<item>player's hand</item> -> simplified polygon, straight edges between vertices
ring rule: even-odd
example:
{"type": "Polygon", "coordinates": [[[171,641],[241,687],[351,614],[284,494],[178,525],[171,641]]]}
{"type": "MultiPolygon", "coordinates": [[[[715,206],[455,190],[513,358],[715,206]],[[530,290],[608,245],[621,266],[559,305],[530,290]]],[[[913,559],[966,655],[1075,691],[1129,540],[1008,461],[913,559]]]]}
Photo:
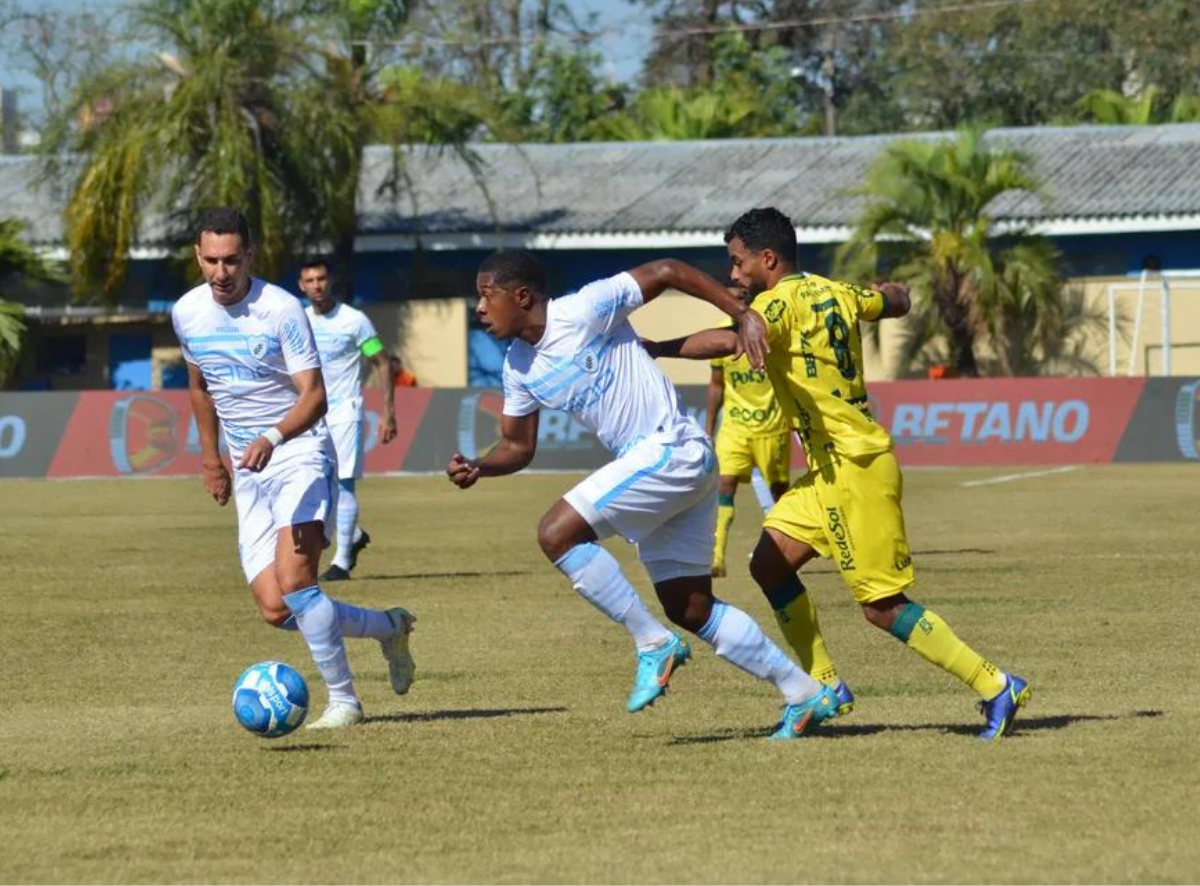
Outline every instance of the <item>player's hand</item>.
{"type": "Polygon", "coordinates": [[[461,489],[467,489],[474,485],[482,474],[478,465],[474,464],[460,453],[456,452],[447,466],[447,474],[450,480],[461,489]]]}
{"type": "Polygon", "coordinates": [[[397,425],[395,415],[390,415],[380,419],[379,432],[380,442],[385,445],[391,442],[397,435],[397,425]]]}
{"type": "Polygon", "coordinates": [[[206,490],[220,506],[226,505],[231,495],[232,485],[230,475],[223,462],[218,461],[214,464],[206,462],[203,466],[203,481],[206,490]]]}
{"type": "Polygon", "coordinates": [[[246,447],[238,464],[238,468],[248,470],[252,472],[260,472],[266,468],[273,454],[274,446],[271,441],[262,436],[258,436],[246,447]]]}
{"type": "Polygon", "coordinates": [[[753,310],[747,310],[740,318],[738,322],[738,339],[734,357],[746,355],[752,368],[759,370],[764,369],[769,346],[765,321],[760,314],[753,310]]]}
{"type": "Polygon", "coordinates": [[[871,289],[883,293],[890,301],[894,302],[908,299],[910,291],[908,286],[903,283],[891,281],[871,284],[871,289]]]}

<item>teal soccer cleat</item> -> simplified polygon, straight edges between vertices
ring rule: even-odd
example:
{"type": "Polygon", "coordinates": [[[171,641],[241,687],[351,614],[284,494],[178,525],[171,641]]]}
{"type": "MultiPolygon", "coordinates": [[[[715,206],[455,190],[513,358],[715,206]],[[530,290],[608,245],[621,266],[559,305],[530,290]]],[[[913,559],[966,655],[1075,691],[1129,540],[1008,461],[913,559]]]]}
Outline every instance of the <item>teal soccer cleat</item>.
{"type": "Polygon", "coordinates": [[[777,729],[770,737],[773,740],[786,740],[800,738],[810,725],[834,718],[838,715],[839,699],[834,690],[823,685],[820,692],[815,696],[803,702],[785,706],[782,720],[777,729]]]}
{"type": "Polygon", "coordinates": [[[692,654],[689,643],[674,633],[668,642],[655,649],[639,653],[637,657],[637,669],[627,708],[630,713],[635,713],[652,704],[655,700],[666,692],[669,681],[674,671],[685,664],[692,654]]]}
{"type": "Polygon", "coordinates": [[[1015,675],[1005,673],[1005,689],[994,698],[980,703],[980,709],[987,721],[987,726],[979,735],[980,739],[986,741],[996,741],[1011,730],[1013,722],[1018,712],[1032,697],[1032,690],[1027,681],[1015,675]]]}
{"type": "Polygon", "coordinates": [[[837,684],[833,689],[838,703],[837,716],[843,716],[852,712],[855,702],[855,697],[844,680],[839,680],[837,684]]]}

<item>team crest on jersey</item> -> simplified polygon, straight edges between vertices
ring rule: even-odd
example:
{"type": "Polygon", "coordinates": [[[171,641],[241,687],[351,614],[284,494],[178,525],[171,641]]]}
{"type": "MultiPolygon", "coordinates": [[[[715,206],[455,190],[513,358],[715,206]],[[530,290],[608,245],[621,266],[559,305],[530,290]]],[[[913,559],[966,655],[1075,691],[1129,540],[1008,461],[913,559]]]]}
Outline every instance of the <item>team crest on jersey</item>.
{"type": "Polygon", "coordinates": [[[248,344],[251,355],[256,359],[261,360],[265,358],[271,354],[273,350],[277,350],[278,346],[271,337],[264,335],[256,335],[248,337],[248,344]]]}
{"type": "Polygon", "coordinates": [[[574,361],[577,366],[590,374],[594,374],[598,369],[599,365],[598,352],[593,349],[584,349],[574,357],[574,361]]]}
{"type": "Polygon", "coordinates": [[[765,316],[768,321],[773,323],[778,321],[786,307],[785,302],[781,299],[774,299],[768,305],[765,311],[765,316]]]}

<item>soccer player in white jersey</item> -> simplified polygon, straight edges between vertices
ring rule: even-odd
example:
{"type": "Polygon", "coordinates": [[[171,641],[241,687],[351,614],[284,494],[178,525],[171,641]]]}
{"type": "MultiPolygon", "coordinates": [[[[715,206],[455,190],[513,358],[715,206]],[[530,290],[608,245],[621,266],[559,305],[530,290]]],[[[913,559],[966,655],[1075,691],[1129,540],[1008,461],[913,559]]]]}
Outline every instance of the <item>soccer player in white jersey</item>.
{"type": "Polygon", "coordinates": [[[494,337],[512,340],[503,368],[504,401],[500,442],[479,460],[456,453],[446,469],[451,481],[465,490],[480,478],[511,474],[528,466],[535,455],[540,408],[567,411],[598,436],[615,458],[567,493],[541,519],[537,536],[543,552],[571,581],[576,591],[629,632],[637,649],[637,668],[627,710],[637,713],[663,694],[674,671],[691,655],[689,642],[660,623],[648,610],[611,555],[596,543],[615,534],[634,542],[669,620],[711,644],[717,655],[777,687],[784,698],[784,716],[773,738],[797,738],[810,723],[836,715],[837,698],[787,657],[744,612],[713,597],[710,571],[717,484],[716,461],[709,438],[680,408],[675,389],[640,344],[627,315],[670,287],[714,304],[735,319],[748,318],[739,331],[743,345],[757,366],[765,356],[765,324],[713,278],[678,261],[657,261],[588,285],[574,294],[548,301],[541,264],[527,251],[498,252],[485,261],[477,274],[477,317],[494,337]]]}
{"type": "Polygon", "coordinates": [[[307,260],[300,266],[299,287],[309,301],[306,310],[320,356],[328,400],[328,411],[325,418],[337,453],[339,491],[336,518],[336,553],[331,566],[319,577],[324,582],[348,580],[361,551],[369,545],[371,536],[359,526],[359,506],[356,493],[356,482],[363,474],[363,358],[370,360],[385,390],[385,408],[378,430],[380,444],[388,444],[397,434],[394,399],[387,357],[377,332],[366,315],[347,304],[339,302],[332,293],[332,277],[328,262],[320,258],[307,260]]]}
{"type": "Polygon", "coordinates": [[[359,722],[363,716],[347,659],[343,636],[370,637],[380,642],[394,691],[406,694],[415,672],[407,641],[415,617],[400,607],[382,611],[351,606],[328,598],[317,585],[317,568],[337,494],[335,454],[323,419],[327,406],[319,356],[300,301],[285,290],[250,276],[251,244],[246,220],[235,209],[221,208],[204,211],[196,227],[195,255],[206,282],[185,294],[172,308],[172,320],[188,367],[190,396],[200,438],[204,487],[220,506],[234,498],[238,517],[240,559],[261,617],[272,626],[301,632],[330,694],[327,709],[309,728],[339,728],[359,722]],[[218,426],[227,442],[234,469],[232,479],[218,449],[218,426]]]}

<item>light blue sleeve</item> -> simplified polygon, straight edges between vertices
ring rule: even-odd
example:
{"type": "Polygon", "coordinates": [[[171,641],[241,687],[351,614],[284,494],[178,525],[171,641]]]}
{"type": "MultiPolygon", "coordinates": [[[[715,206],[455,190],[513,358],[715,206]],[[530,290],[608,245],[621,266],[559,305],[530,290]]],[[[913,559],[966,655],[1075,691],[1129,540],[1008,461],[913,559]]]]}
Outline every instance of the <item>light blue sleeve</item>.
{"type": "Polygon", "coordinates": [[[612,277],[590,283],[571,296],[567,296],[571,307],[589,328],[598,333],[611,333],[635,310],[644,304],[643,294],[635,279],[627,271],[612,277]]]}

